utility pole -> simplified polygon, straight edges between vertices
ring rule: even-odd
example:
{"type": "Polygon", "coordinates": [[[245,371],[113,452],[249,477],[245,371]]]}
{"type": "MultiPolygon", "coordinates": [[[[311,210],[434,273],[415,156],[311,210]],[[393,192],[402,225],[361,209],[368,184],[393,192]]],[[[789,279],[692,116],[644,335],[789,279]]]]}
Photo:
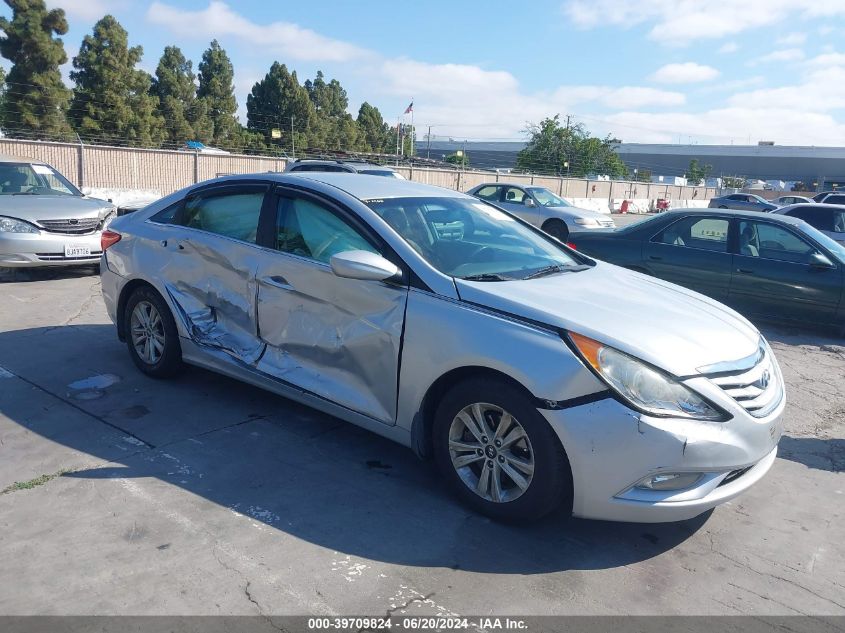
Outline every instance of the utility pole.
{"type": "Polygon", "coordinates": [[[291,126],[292,152],[292,156],[294,160],[296,159],[295,152],[295,145],[294,122],[294,117],[295,116],[291,115],[291,126]]]}
{"type": "Polygon", "coordinates": [[[430,160],[430,156],[431,134],[431,127],[429,124],[428,128],[427,141],[427,147],[426,158],[430,160]]]}

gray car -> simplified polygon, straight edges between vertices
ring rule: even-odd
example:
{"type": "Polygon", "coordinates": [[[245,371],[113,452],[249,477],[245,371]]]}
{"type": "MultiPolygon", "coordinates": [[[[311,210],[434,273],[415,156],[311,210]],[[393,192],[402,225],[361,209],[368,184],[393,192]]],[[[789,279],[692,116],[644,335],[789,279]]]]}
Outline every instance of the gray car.
{"type": "Polygon", "coordinates": [[[778,204],[774,204],[755,194],[737,193],[712,198],[709,203],[709,208],[733,209],[739,210],[768,212],[778,208],[778,204]]]}
{"type": "Polygon", "coordinates": [[[655,522],[688,519],[738,495],[765,475],[775,458],[785,400],[782,376],[770,347],[755,328],[735,311],[692,291],[580,255],[529,224],[474,197],[418,183],[350,174],[312,173],[307,175],[265,174],[220,178],[177,192],[132,215],[118,217],[103,235],[102,292],[109,312],[135,366],[156,379],[171,376],[187,363],[211,369],[314,407],[410,447],[420,456],[432,456],[454,492],[473,508],[497,519],[529,521],[563,506],[578,516],[612,520],[655,522]]]}
{"type": "Polygon", "coordinates": [[[791,194],[793,195],[787,195],[781,196],[771,201],[774,204],[782,206],[797,204],[811,204],[815,202],[812,198],[791,194]]]}
{"type": "Polygon", "coordinates": [[[565,241],[570,231],[580,228],[612,228],[616,225],[610,215],[576,207],[547,189],[539,186],[529,186],[505,183],[485,183],[468,190],[469,194],[497,205],[538,227],[559,240],[565,241]]]}
{"type": "Polygon", "coordinates": [[[288,162],[285,172],[341,172],[380,176],[401,179],[405,179],[402,175],[389,167],[358,160],[303,159],[288,162]]]}
{"type": "Polygon", "coordinates": [[[86,197],[54,168],[42,162],[16,156],[0,156],[0,267],[27,267],[98,264],[101,253],[100,233],[115,213],[115,206],[106,201],[86,197]]]}
{"type": "Polygon", "coordinates": [[[819,203],[811,202],[807,204],[798,204],[786,206],[776,209],[772,213],[794,217],[801,219],[839,243],[845,244],[845,206],[833,203],[819,203]]]}

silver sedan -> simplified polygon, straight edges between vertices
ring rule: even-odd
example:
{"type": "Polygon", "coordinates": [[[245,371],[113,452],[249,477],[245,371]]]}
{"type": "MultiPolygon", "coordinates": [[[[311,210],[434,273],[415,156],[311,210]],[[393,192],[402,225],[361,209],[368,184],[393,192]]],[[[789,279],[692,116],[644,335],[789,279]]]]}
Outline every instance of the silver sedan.
{"type": "Polygon", "coordinates": [[[155,378],[171,377],[186,363],[211,369],[314,407],[410,447],[420,456],[433,458],[456,494],[477,511],[502,520],[532,520],[563,506],[579,517],[656,523],[691,518],[739,494],[765,475],[775,458],[785,400],[781,371],[767,342],[747,320],[717,302],[674,285],[596,261],[571,250],[529,224],[469,195],[416,183],[354,174],[310,173],[223,177],[180,191],[132,215],[117,218],[103,235],[102,288],[108,311],[137,369],[155,378]]]}
{"type": "Polygon", "coordinates": [[[615,228],[615,223],[610,215],[577,207],[543,187],[503,183],[485,183],[468,190],[469,194],[498,206],[516,215],[560,240],[565,242],[571,229],[600,229],[615,228]]]}

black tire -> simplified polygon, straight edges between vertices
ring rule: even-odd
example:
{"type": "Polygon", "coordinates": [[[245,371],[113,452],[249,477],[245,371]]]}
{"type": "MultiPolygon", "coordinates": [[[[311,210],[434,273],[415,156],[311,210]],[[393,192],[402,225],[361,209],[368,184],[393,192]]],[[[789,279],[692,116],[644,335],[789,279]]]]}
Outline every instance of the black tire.
{"type": "MultiPolygon", "coordinates": [[[[537,410],[531,400],[521,390],[505,381],[493,379],[470,379],[456,385],[445,394],[436,410],[433,428],[433,452],[439,470],[459,498],[476,511],[497,520],[507,522],[530,522],[549,514],[565,503],[571,507],[571,473],[568,461],[557,437],[548,423],[537,410]],[[453,464],[450,449],[450,431],[458,413],[474,403],[487,403],[510,413],[528,437],[534,468],[533,474],[526,489],[515,499],[497,502],[485,499],[466,483],[453,464]]],[[[466,467],[481,470],[485,461],[489,467],[494,462],[485,456],[480,462],[466,467]]],[[[510,491],[517,492],[516,488],[512,486],[510,491]]],[[[506,449],[500,449],[503,456],[506,449]]]]}
{"type": "Polygon", "coordinates": [[[126,342],[130,355],[137,368],[147,375],[154,378],[168,378],[176,374],[183,368],[182,353],[178,332],[174,319],[168,306],[159,293],[149,286],[142,286],[133,291],[126,304],[124,315],[124,329],[126,342]],[[160,316],[164,341],[164,348],[155,362],[149,362],[142,357],[134,344],[132,324],[132,316],[137,306],[145,301],[154,307],[160,316]]]}
{"type": "Polygon", "coordinates": [[[545,222],[542,227],[543,231],[562,242],[566,243],[570,232],[566,223],[558,219],[553,219],[545,222]]]}

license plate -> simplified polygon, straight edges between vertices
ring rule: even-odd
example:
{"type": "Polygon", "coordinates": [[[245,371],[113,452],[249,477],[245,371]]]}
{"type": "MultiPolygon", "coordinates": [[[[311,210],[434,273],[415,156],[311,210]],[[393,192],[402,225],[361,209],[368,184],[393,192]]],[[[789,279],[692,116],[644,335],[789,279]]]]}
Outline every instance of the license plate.
{"type": "Polygon", "coordinates": [[[87,246],[77,246],[65,245],[65,257],[91,257],[91,248],[87,246]]]}

